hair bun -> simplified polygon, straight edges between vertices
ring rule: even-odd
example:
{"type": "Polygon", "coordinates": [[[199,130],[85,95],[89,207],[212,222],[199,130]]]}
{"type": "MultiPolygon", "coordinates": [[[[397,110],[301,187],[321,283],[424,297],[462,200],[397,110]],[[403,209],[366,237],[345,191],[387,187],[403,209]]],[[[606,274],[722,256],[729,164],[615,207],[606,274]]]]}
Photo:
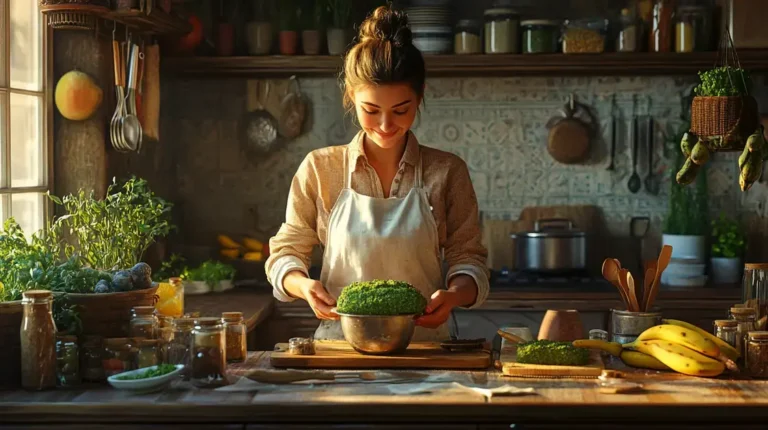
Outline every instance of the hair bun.
{"type": "Polygon", "coordinates": [[[386,6],[380,6],[361,24],[359,34],[360,43],[364,43],[370,41],[390,41],[394,46],[404,47],[412,43],[412,34],[408,24],[408,18],[406,13],[402,11],[392,9],[386,6]]]}

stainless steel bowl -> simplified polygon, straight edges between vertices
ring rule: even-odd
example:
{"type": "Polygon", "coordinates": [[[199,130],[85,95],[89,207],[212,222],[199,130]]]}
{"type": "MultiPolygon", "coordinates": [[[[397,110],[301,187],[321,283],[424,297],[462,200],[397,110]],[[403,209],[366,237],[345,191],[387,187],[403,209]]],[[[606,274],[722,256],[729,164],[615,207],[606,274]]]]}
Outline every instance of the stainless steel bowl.
{"type": "Polygon", "coordinates": [[[415,326],[414,315],[373,316],[367,315],[352,315],[339,313],[342,330],[345,338],[355,350],[363,354],[380,355],[400,353],[406,350],[414,333],[415,326]]]}

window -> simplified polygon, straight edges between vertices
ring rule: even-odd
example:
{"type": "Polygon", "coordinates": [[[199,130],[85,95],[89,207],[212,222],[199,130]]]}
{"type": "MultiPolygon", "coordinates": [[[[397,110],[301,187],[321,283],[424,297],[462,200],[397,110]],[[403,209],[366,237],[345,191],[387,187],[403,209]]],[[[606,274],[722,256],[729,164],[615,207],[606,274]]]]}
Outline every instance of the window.
{"type": "Polygon", "coordinates": [[[51,128],[47,126],[50,116],[47,106],[47,54],[47,32],[36,0],[0,0],[0,217],[4,220],[13,215],[28,236],[44,227],[49,205],[45,194],[48,190],[50,173],[48,163],[50,154],[48,133],[51,128]]]}

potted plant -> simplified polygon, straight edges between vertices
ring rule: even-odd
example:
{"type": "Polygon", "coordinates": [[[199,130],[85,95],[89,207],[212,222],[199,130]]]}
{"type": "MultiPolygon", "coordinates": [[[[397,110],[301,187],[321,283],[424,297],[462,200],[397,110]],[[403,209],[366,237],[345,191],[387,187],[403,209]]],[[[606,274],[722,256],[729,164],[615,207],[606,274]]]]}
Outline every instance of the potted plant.
{"type": "Polygon", "coordinates": [[[298,47],[298,35],[297,26],[298,9],[296,4],[296,0],[281,0],[279,7],[280,30],[279,35],[279,52],[283,55],[292,55],[296,54],[298,47]]]}
{"type": "Polygon", "coordinates": [[[273,0],[254,0],[252,10],[253,18],[246,25],[246,35],[248,51],[251,55],[266,55],[270,53],[273,39],[273,27],[270,21],[273,15],[273,0]]]}
{"type": "Polygon", "coordinates": [[[331,26],[327,32],[327,37],[328,51],[330,55],[340,55],[344,53],[351,40],[349,25],[349,19],[351,12],[351,0],[328,0],[328,4],[331,14],[331,26]]]}
{"type": "Polygon", "coordinates": [[[738,283],[741,278],[741,273],[743,257],[746,246],[746,236],[741,226],[735,219],[729,218],[722,214],[719,218],[712,221],[711,236],[711,254],[710,263],[712,281],[717,284],[731,284],[738,283]]]}
{"type": "Polygon", "coordinates": [[[185,294],[197,294],[206,293],[211,291],[218,292],[225,291],[233,288],[233,282],[236,272],[233,266],[218,261],[208,260],[197,267],[192,269],[187,268],[182,272],[181,277],[185,285],[185,294]]]}
{"type": "Polygon", "coordinates": [[[318,55],[321,49],[326,22],[327,6],[323,0],[304,0],[300,10],[302,25],[302,46],[304,54],[309,55],[318,55]]]}

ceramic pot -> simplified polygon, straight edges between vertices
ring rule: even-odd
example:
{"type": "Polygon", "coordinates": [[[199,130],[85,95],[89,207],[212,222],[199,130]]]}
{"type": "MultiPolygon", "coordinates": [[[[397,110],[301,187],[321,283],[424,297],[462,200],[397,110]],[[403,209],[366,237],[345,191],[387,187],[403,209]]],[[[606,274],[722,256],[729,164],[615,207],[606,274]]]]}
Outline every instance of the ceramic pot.
{"type": "Polygon", "coordinates": [[[254,55],[266,55],[270,53],[272,45],[273,35],[271,23],[267,22],[253,21],[246,24],[246,38],[249,54],[254,55]]]}
{"type": "Polygon", "coordinates": [[[234,49],[234,26],[229,23],[219,23],[217,29],[217,37],[215,47],[217,56],[229,56],[233,55],[234,49]]]}
{"type": "Polygon", "coordinates": [[[673,246],[671,259],[686,259],[693,263],[706,263],[706,236],[682,235],[663,234],[662,239],[662,244],[673,246]]]}
{"type": "Polygon", "coordinates": [[[302,33],[302,45],[303,53],[307,55],[317,55],[320,53],[322,38],[322,33],[317,30],[304,30],[302,33]]]}
{"type": "Polygon", "coordinates": [[[284,30],[279,32],[279,50],[281,55],[295,55],[297,51],[298,45],[298,33],[295,31],[288,31],[284,30]]]}
{"type": "Polygon", "coordinates": [[[714,257],[710,259],[711,277],[713,283],[718,284],[736,284],[741,280],[743,265],[740,258],[724,258],[714,257]]]}
{"type": "Polygon", "coordinates": [[[348,29],[330,28],[327,32],[327,42],[329,55],[340,55],[345,52],[350,42],[350,33],[348,29]]]}
{"type": "Polygon", "coordinates": [[[574,310],[547,310],[542,321],[538,335],[539,340],[565,341],[570,342],[575,340],[584,338],[584,332],[582,323],[578,311],[574,310]]]}

